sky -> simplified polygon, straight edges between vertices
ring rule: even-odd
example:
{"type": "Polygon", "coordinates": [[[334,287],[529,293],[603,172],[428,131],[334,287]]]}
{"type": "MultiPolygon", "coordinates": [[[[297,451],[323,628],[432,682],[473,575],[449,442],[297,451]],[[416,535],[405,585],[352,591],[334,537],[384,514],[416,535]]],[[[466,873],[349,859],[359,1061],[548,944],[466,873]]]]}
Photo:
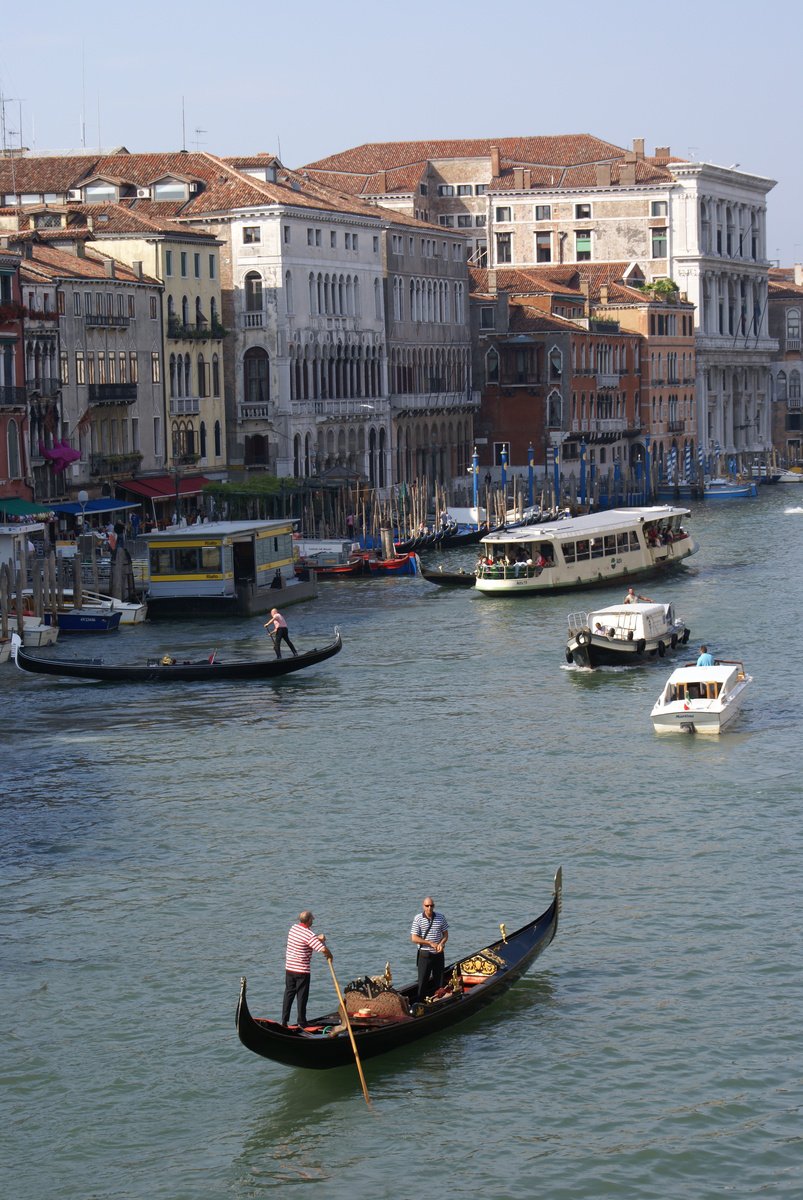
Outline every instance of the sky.
{"type": "Polygon", "coordinates": [[[798,0],[676,0],[666,5],[620,0],[592,2],[409,0],[402,4],[309,0],[302,4],[194,1],[187,7],[142,0],[121,8],[40,0],[33,10],[7,3],[0,11],[0,91],[5,99],[5,146],[26,145],[38,153],[125,145],[131,152],[200,149],[223,155],[271,151],[292,168],[364,142],[589,133],[626,148],[643,136],[647,152],[667,144],[674,155],[739,168],[778,181],[768,198],[768,257],[785,265],[803,261],[803,237],[799,217],[803,187],[803,133],[800,120],[799,61],[803,37],[803,7],[798,0]]]}

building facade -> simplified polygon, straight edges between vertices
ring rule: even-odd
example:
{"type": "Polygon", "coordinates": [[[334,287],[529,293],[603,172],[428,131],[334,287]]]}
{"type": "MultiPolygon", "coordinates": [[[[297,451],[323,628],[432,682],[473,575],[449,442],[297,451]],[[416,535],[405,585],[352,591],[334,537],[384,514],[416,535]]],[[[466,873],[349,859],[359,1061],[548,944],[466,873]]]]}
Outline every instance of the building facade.
{"type": "Polygon", "coordinates": [[[28,452],[28,420],[26,391],[24,381],[23,320],[23,308],[20,284],[21,256],[0,244],[0,497],[29,500],[33,499],[28,452]]]}
{"type": "Polygon", "coordinates": [[[803,315],[803,266],[797,264],[791,268],[778,268],[770,270],[769,299],[769,333],[778,343],[778,350],[772,359],[772,434],[773,448],[783,464],[789,466],[803,464],[803,399],[802,395],[803,359],[801,336],[801,319],[803,315]]]}

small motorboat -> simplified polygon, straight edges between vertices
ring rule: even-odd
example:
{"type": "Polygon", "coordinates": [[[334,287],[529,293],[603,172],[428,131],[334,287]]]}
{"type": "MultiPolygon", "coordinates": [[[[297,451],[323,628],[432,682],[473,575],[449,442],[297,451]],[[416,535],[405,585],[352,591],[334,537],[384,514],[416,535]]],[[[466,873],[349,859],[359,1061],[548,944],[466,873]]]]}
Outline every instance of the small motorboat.
{"type": "Polygon", "coordinates": [[[566,648],[566,659],[568,663],[587,668],[612,665],[631,665],[651,659],[660,658],[688,642],[690,631],[681,618],[675,616],[673,605],[642,601],[610,606],[591,612],[571,613],[568,618],[569,637],[566,648]]]}
{"type": "MultiPolygon", "coordinates": [[[[47,624],[32,612],[23,612],[23,643],[26,648],[36,649],[53,645],[57,642],[59,634],[59,628],[57,624],[47,624]]],[[[16,626],[17,620],[16,612],[12,611],[9,615],[9,627],[16,626]]]]}
{"type": "Polygon", "coordinates": [[[651,712],[651,718],[656,733],[695,733],[717,735],[730,725],[740,710],[746,688],[753,680],[745,671],[744,664],[736,660],[716,660],[714,666],[698,666],[694,663],[687,663],[673,671],[663,688],[651,712]]]}
{"type": "Polygon", "coordinates": [[[54,620],[52,613],[44,612],[44,624],[56,624],[62,633],[80,634],[113,632],[119,628],[122,618],[122,611],[111,608],[88,605],[86,606],[61,609],[56,612],[54,620]]]}
{"type": "Polygon", "coordinates": [[[474,587],[476,583],[476,576],[474,572],[463,569],[456,571],[446,571],[441,563],[436,569],[427,568],[422,565],[420,573],[427,581],[440,586],[449,587],[474,587]]]}

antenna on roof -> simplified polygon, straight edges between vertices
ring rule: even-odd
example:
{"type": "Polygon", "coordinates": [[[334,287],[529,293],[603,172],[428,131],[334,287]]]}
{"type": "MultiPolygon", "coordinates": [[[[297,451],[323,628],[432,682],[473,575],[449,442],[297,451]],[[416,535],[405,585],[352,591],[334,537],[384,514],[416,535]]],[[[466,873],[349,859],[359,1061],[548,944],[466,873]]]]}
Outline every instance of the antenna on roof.
{"type": "Polygon", "coordinates": [[[100,113],[100,93],[98,93],[97,100],[97,115],[98,137],[98,153],[101,154],[102,150],[101,124],[100,113]]]}
{"type": "Polygon", "coordinates": [[[86,149],[85,100],[85,44],[82,40],[82,92],[81,103],[80,126],[80,139],[82,149],[86,149]]]}
{"type": "Polygon", "coordinates": [[[277,156],[281,162],[282,159],[280,135],[277,134],[277,145],[278,149],[277,152],[277,156]]]}
{"type": "Polygon", "coordinates": [[[182,136],[182,152],[186,152],[185,118],[185,102],[184,97],[182,94],[181,105],[181,114],[182,136]]]}
{"type": "Polygon", "coordinates": [[[200,149],[200,135],[204,134],[208,131],[199,127],[195,127],[194,131],[195,135],[194,144],[195,144],[196,152],[200,149]]]}

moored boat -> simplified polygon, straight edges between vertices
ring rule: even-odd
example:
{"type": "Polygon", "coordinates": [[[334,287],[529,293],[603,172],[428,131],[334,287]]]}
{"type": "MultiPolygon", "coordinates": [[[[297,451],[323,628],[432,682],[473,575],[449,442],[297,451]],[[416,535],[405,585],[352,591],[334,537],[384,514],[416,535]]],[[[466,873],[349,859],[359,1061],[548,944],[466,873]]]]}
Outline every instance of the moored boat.
{"type": "Polygon", "coordinates": [[[429,568],[422,565],[419,572],[427,581],[443,587],[474,587],[476,582],[475,572],[462,569],[458,571],[449,571],[444,569],[442,563],[435,569],[429,568]]]}
{"type": "Polygon", "coordinates": [[[45,611],[44,618],[45,624],[57,624],[61,633],[106,633],[115,631],[119,628],[122,618],[122,612],[111,608],[91,606],[58,610],[55,615],[45,611]]]}
{"type": "Polygon", "coordinates": [[[545,525],[532,525],[491,533],[482,539],[486,561],[477,567],[476,588],[486,594],[522,594],[563,591],[610,585],[618,580],[629,580],[647,576],[679,564],[697,549],[683,524],[690,514],[688,509],[666,505],[616,509],[558,521],[545,525]]]}
{"type": "Polygon", "coordinates": [[[371,576],[406,575],[415,575],[418,571],[418,561],[417,554],[413,551],[402,553],[396,553],[392,558],[382,558],[371,556],[366,557],[366,565],[371,576]]]}
{"type": "Polygon", "coordinates": [[[279,677],[302,670],[336,655],[342,648],[341,634],[336,627],[334,640],[322,647],[280,658],[272,657],[253,659],[226,659],[213,652],[207,657],[199,660],[181,659],[169,654],[149,659],[143,664],[119,664],[97,659],[51,659],[28,654],[16,634],[12,636],[12,654],[18,667],[24,672],[99,682],[150,682],[164,683],[189,682],[215,682],[225,680],[249,680],[279,677]]]}
{"type": "Polygon", "coordinates": [[[690,631],[683,621],[675,615],[673,605],[638,601],[609,606],[589,612],[570,613],[568,620],[569,634],[566,649],[566,661],[579,666],[589,668],[611,665],[632,665],[665,655],[688,642],[690,631]]]}
{"type": "MultiPolygon", "coordinates": [[[[417,982],[396,991],[382,991],[374,1002],[360,995],[355,1004],[349,1002],[350,988],[344,997],[360,1059],[367,1059],[399,1048],[467,1019],[502,995],[515,983],[552,941],[557,930],[562,894],[562,870],[555,874],[553,900],[543,914],[514,933],[505,933],[490,945],[447,966],[443,977],[450,982],[430,1001],[416,1005],[417,982]]],[[[352,1064],[354,1059],[347,1029],[337,1009],[311,1021],[304,1028],[283,1026],[277,1021],[252,1017],[246,1000],[246,980],[243,976],[236,1016],[237,1034],[244,1045],[255,1053],[286,1065],[316,1069],[326,1069],[352,1064]]]]}
{"type": "Polygon", "coordinates": [[[717,735],[730,724],[739,713],[747,686],[752,682],[752,677],[746,673],[743,662],[734,660],[716,660],[714,666],[698,666],[694,663],[687,663],[673,671],[666,682],[651,712],[651,719],[656,733],[696,733],[717,735]]]}

